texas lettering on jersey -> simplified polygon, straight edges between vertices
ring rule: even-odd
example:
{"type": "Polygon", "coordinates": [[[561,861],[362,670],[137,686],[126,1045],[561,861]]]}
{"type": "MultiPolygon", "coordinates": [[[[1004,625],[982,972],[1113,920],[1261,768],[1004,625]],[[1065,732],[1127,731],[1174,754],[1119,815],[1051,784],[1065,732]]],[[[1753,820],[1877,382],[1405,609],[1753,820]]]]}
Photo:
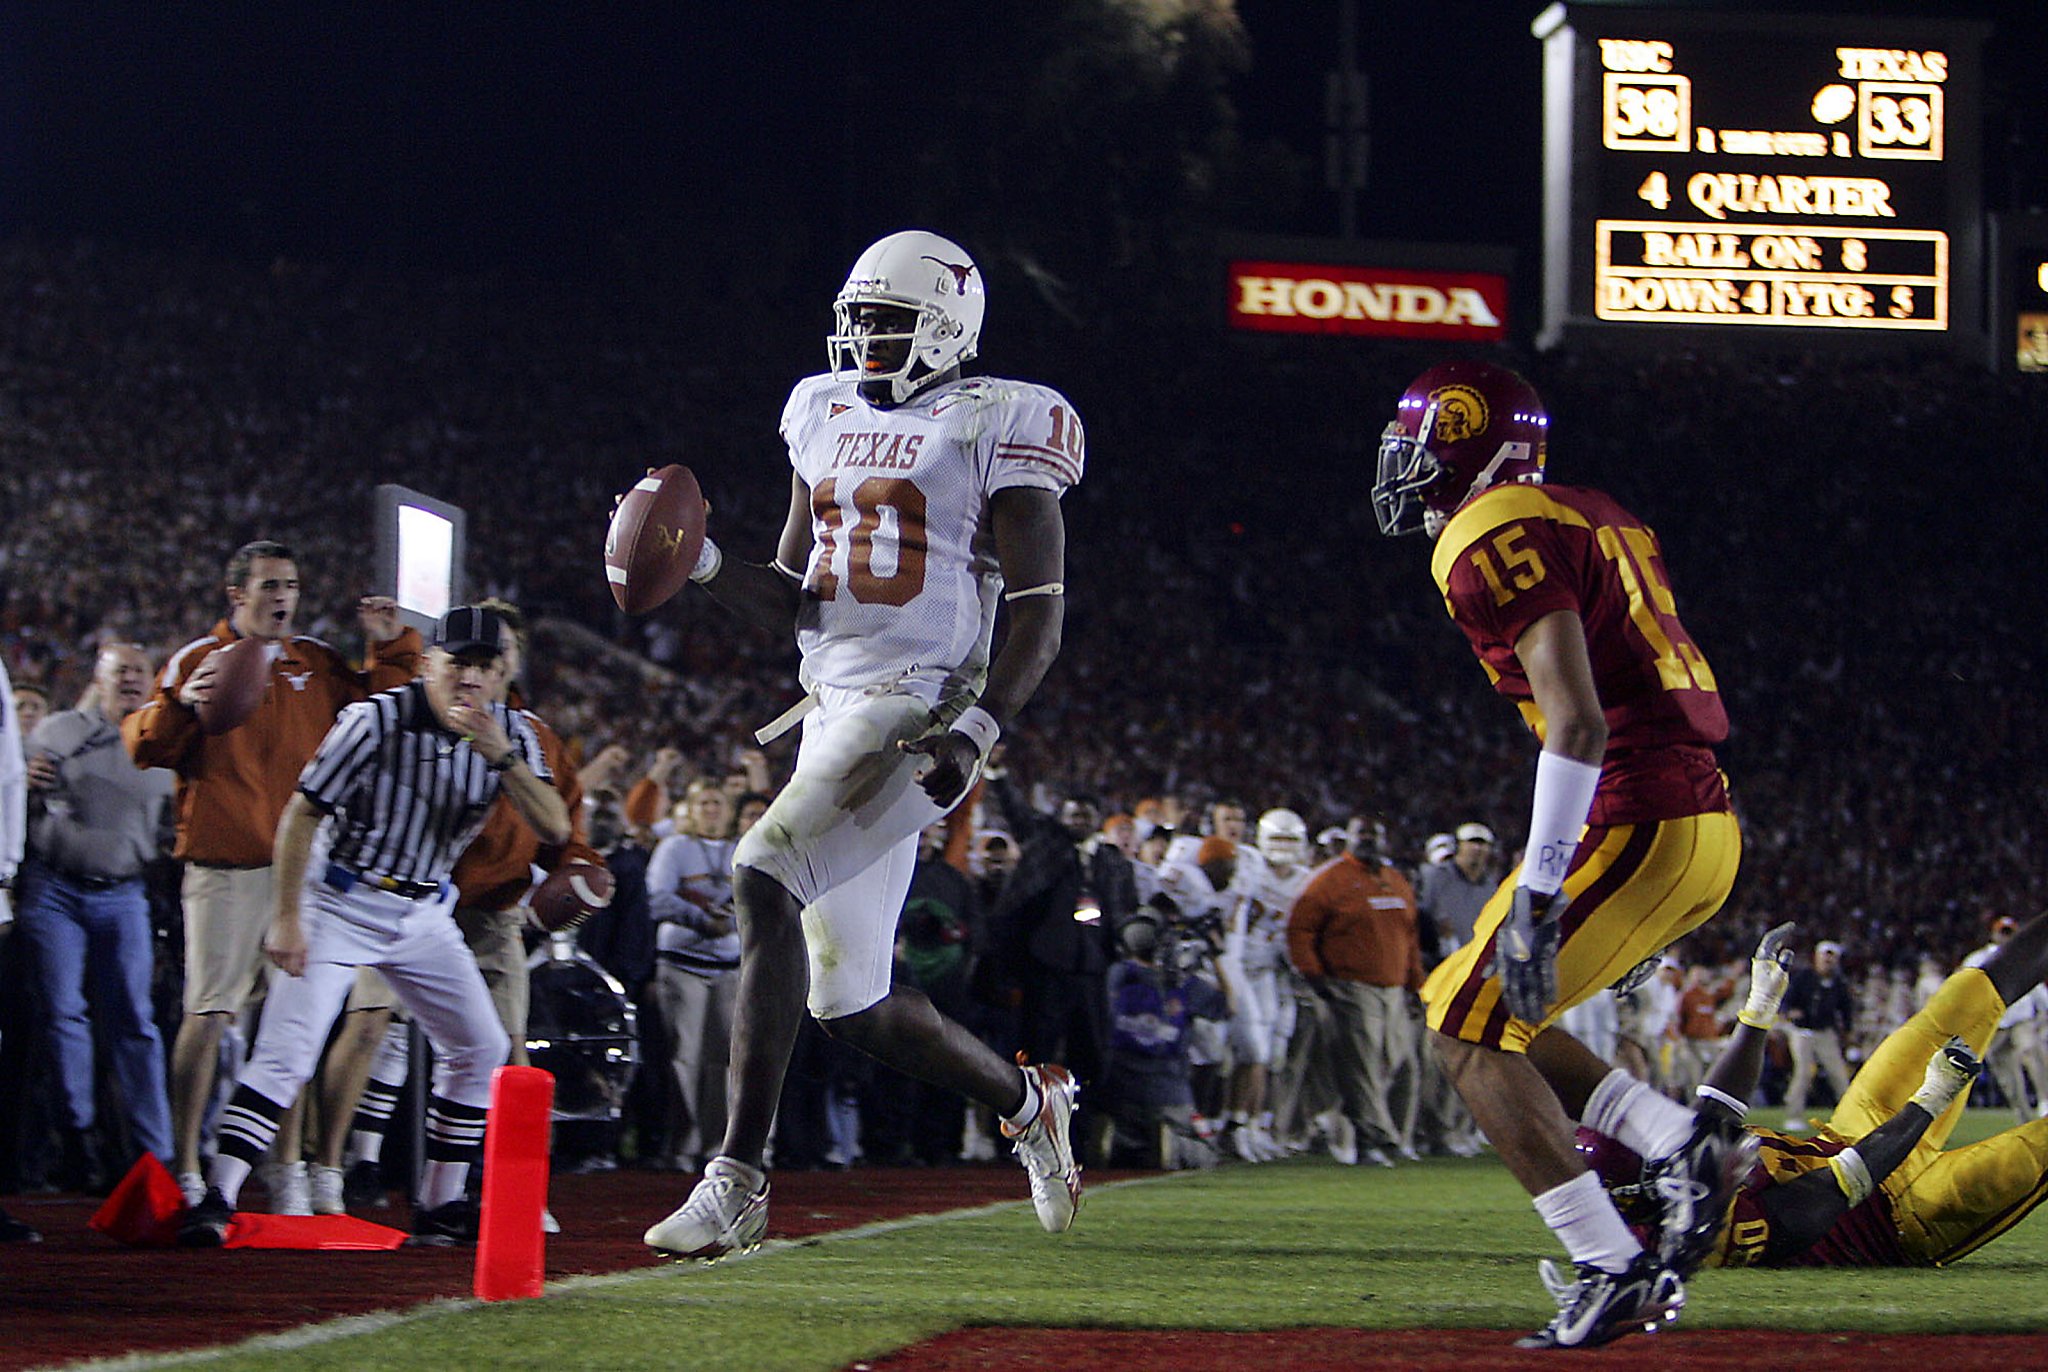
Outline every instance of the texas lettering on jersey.
{"type": "Polygon", "coordinates": [[[803,575],[806,598],[797,633],[808,679],[825,685],[862,686],[888,682],[913,669],[947,676],[985,671],[1001,579],[987,522],[988,498],[1001,489],[1026,486],[1061,494],[1081,478],[1086,440],[1070,402],[1049,387],[995,378],[968,378],[935,387],[912,404],[886,409],[866,404],[854,383],[816,375],[797,384],[784,411],[782,430],[796,472],[811,492],[812,549],[803,575]]]}

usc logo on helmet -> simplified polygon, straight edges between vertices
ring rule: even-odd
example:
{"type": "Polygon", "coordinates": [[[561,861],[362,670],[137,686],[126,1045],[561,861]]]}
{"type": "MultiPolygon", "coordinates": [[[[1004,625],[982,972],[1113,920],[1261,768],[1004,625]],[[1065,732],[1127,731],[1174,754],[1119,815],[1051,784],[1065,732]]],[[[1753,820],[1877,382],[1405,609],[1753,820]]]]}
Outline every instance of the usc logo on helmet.
{"type": "Polygon", "coordinates": [[[1477,389],[1461,384],[1445,385],[1429,393],[1429,401],[1437,410],[1432,435],[1435,441],[1447,443],[1460,442],[1477,437],[1485,432],[1489,423],[1490,414],[1487,400],[1477,389]]]}

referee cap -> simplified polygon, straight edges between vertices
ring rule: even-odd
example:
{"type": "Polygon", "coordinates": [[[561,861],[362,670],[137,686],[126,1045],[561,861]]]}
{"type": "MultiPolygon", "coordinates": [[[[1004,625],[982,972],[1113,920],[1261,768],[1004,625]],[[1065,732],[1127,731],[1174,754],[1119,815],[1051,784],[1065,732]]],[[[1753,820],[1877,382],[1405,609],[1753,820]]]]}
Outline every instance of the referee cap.
{"type": "Polygon", "coordinates": [[[438,623],[434,633],[432,645],[453,655],[475,649],[486,648],[494,652],[501,651],[503,643],[503,618],[493,611],[480,606],[460,606],[449,611],[438,623]]]}

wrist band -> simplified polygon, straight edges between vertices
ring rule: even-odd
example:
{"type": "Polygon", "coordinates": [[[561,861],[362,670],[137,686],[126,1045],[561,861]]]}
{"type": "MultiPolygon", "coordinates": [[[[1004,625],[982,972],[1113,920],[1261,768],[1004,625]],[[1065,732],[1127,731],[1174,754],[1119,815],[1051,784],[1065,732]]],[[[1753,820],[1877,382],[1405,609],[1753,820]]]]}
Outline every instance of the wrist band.
{"type": "Polygon", "coordinates": [[[1518,884],[1546,896],[1556,894],[1561,888],[1582,835],[1600,776],[1600,767],[1547,750],[1539,753],[1528,842],[1518,884]]]}
{"type": "Polygon", "coordinates": [[[690,574],[689,580],[702,584],[714,578],[722,566],[723,557],[721,550],[707,534],[704,539],[694,568],[690,574]]]}
{"type": "Polygon", "coordinates": [[[1829,1165],[1839,1186],[1852,1208],[1867,1200],[1875,1185],[1866,1164],[1854,1146],[1844,1149],[1830,1160],[1829,1165]]]}
{"type": "Polygon", "coordinates": [[[1756,1012],[1746,1005],[1738,1012],[1737,1019],[1741,1024],[1767,1032],[1775,1026],[1776,1020],[1775,1010],[1756,1012]]]}
{"type": "Polygon", "coordinates": [[[977,704],[969,707],[958,716],[951,726],[951,731],[964,735],[973,743],[981,757],[985,759],[999,738],[1001,729],[994,717],[977,704]]]}

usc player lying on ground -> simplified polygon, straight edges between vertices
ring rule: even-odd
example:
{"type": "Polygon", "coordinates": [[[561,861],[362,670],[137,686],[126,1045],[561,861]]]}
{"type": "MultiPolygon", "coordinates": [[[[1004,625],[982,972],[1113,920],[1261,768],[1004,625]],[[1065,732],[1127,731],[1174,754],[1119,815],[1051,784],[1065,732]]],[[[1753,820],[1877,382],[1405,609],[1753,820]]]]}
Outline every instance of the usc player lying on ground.
{"type": "MultiPolygon", "coordinates": [[[[1811,1139],[1751,1126],[1761,1143],[1759,1159],[1739,1188],[1707,1263],[1718,1266],[1946,1266],[2007,1231],[2048,1197],[2048,1119],[2038,1119],[1953,1151],[1944,1148],[2004,1008],[2048,975],[2048,913],[2029,921],[1983,965],[1952,974],[1925,1007],[1885,1039],[1860,1070],[1831,1117],[1811,1139]]],[[[1701,1105],[1741,1117],[1758,1078],[1764,1046],[1787,980],[1789,923],[1767,933],[1753,958],[1752,990],[1728,1045],[1700,1091],[1701,1105]]],[[[1581,1129],[1580,1141],[1626,1214],[1654,1217],[1656,1201],[1641,1181],[1641,1161],[1610,1138],[1581,1129]]]]}

